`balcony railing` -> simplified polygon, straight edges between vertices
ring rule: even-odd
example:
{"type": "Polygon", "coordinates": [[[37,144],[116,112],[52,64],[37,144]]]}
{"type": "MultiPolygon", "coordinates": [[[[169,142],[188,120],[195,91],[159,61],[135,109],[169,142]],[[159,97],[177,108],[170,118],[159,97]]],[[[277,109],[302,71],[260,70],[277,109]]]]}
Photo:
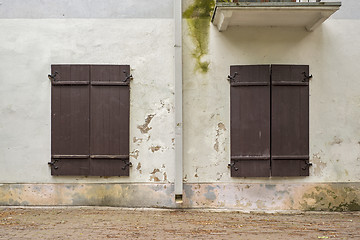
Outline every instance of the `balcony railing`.
{"type": "Polygon", "coordinates": [[[217,0],[215,1],[220,3],[227,2],[231,2],[235,3],[240,2],[321,2],[321,0],[217,0]]]}

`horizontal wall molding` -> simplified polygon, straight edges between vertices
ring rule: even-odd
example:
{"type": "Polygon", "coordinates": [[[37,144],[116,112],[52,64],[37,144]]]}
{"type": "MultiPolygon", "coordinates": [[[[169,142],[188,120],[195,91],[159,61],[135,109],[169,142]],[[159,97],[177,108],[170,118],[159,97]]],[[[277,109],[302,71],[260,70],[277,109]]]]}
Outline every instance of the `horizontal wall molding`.
{"type": "Polygon", "coordinates": [[[215,184],[188,184],[184,184],[183,204],[176,204],[174,200],[174,184],[125,184],[113,183],[105,184],[101,183],[69,184],[0,184],[0,205],[5,206],[103,206],[126,207],[185,208],[207,208],[234,209],[247,211],[262,210],[266,211],[281,210],[292,210],[341,211],[360,211],[360,183],[313,183],[291,184],[268,184],[264,183],[248,184],[229,183],[215,184]]]}

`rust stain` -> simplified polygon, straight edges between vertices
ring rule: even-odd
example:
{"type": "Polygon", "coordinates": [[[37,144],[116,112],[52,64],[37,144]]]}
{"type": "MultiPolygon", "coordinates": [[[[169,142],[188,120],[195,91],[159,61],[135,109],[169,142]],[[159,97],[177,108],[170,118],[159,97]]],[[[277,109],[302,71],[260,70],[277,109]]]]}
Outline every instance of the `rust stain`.
{"type": "Polygon", "coordinates": [[[141,169],[141,165],[140,161],[137,165],[136,169],[139,170],[141,169]]]}
{"type": "Polygon", "coordinates": [[[139,154],[139,150],[137,149],[135,150],[129,154],[129,156],[134,158],[137,159],[138,159],[139,154]]]}
{"type": "Polygon", "coordinates": [[[198,176],[197,172],[194,176],[194,177],[198,177],[198,176]]]}
{"type": "Polygon", "coordinates": [[[157,146],[159,145],[156,146],[152,146],[149,148],[153,153],[160,150],[161,148],[161,146],[157,146]]]}
{"type": "Polygon", "coordinates": [[[155,115],[156,114],[149,114],[145,120],[145,123],[141,125],[138,125],[137,127],[141,132],[143,134],[148,133],[152,128],[153,127],[149,127],[149,125],[151,121],[155,115]]]}
{"type": "Polygon", "coordinates": [[[163,174],[164,179],[163,177],[164,182],[165,181],[167,181],[167,173],[165,171],[163,174]]]}

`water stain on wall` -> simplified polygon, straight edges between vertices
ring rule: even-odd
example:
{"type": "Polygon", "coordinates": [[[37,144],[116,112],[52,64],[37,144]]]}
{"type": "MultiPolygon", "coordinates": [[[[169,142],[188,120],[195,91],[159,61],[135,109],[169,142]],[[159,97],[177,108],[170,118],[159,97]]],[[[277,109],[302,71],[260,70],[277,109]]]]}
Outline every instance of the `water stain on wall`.
{"type": "Polygon", "coordinates": [[[208,70],[210,62],[208,61],[203,61],[202,57],[206,55],[208,51],[209,31],[211,15],[215,5],[215,1],[207,0],[194,0],[194,3],[188,7],[183,14],[183,17],[186,18],[189,29],[190,36],[193,40],[195,47],[192,54],[196,61],[196,66],[195,70],[198,70],[202,73],[206,73],[208,70]]]}
{"type": "Polygon", "coordinates": [[[330,145],[340,145],[343,141],[344,140],[338,137],[339,136],[334,136],[333,140],[330,142],[330,145]]]}
{"type": "Polygon", "coordinates": [[[222,132],[225,131],[226,131],[225,125],[221,122],[219,123],[218,123],[216,131],[216,136],[215,141],[214,148],[216,152],[219,152],[219,138],[222,132]]]}
{"type": "Polygon", "coordinates": [[[316,176],[321,176],[322,171],[326,168],[327,164],[321,160],[321,152],[313,154],[313,156],[311,161],[313,164],[313,169],[312,167],[313,175],[316,176]]]}
{"type": "Polygon", "coordinates": [[[301,201],[301,206],[303,210],[330,211],[360,211],[360,195],[358,189],[346,186],[337,185],[335,186],[328,185],[324,186],[316,186],[309,189],[303,194],[301,201]]]}

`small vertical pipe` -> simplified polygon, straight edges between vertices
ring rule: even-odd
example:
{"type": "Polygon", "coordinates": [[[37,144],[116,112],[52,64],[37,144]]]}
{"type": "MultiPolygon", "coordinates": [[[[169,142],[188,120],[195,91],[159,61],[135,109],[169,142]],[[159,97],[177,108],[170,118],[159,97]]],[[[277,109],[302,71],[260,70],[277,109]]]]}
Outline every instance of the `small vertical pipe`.
{"type": "Polygon", "coordinates": [[[175,183],[174,181],[175,189],[175,201],[178,203],[182,203],[183,183],[183,124],[182,113],[183,115],[182,106],[183,106],[182,101],[182,0],[174,0],[174,19],[175,41],[174,45],[175,63],[174,71],[175,79],[175,183]]]}

